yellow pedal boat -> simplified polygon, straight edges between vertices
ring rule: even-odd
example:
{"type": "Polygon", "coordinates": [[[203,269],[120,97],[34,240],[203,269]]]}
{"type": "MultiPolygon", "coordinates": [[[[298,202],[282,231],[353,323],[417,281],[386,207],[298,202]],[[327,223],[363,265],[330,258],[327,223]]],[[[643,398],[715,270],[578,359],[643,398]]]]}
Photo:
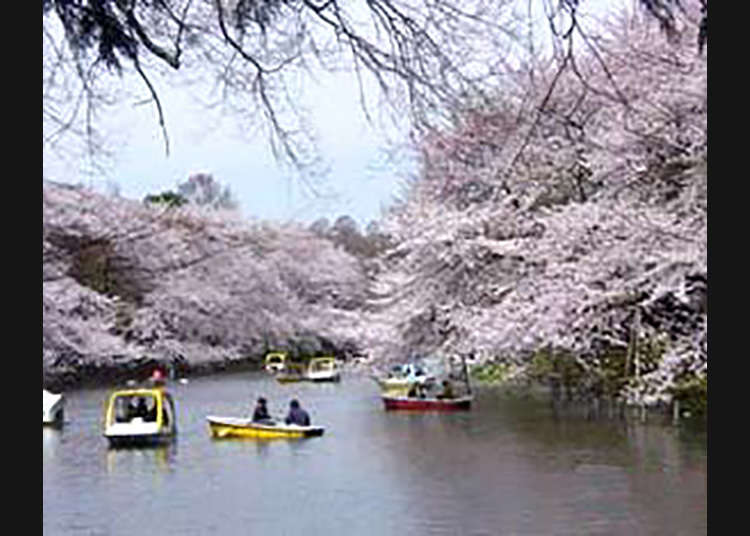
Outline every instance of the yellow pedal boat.
{"type": "Polygon", "coordinates": [[[176,422],[177,418],[174,401],[171,395],[162,388],[134,388],[136,389],[117,390],[111,394],[105,414],[104,427],[104,435],[112,447],[127,446],[146,446],[166,444],[174,439],[177,433],[176,422]]]}
{"type": "Polygon", "coordinates": [[[311,359],[306,374],[307,379],[314,382],[322,382],[326,381],[337,382],[341,380],[341,376],[339,364],[334,357],[317,357],[311,359]]]}
{"type": "Polygon", "coordinates": [[[281,372],[285,370],[287,366],[286,362],[287,360],[287,354],[284,352],[271,352],[266,355],[264,368],[267,372],[272,373],[281,372]]]}
{"type": "Polygon", "coordinates": [[[320,426],[302,426],[277,422],[273,424],[265,424],[254,422],[248,418],[242,418],[211,416],[206,416],[213,438],[250,438],[265,439],[288,438],[302,438],[322,436],[324,432],[324,428],[320,426]]]}

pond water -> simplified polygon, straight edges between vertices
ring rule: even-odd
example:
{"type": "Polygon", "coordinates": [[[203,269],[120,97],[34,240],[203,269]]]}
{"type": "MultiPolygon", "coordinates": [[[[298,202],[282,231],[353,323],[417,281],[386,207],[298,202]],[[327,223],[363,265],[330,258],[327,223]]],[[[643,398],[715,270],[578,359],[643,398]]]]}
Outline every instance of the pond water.
{"type": "Polygon", "coordinates": [[[707,441],[705,428],[556,416],[549,404],[510,397],[497,389],[479,388],[470,412],[443,414],[385,412],[373,380],[346,372],[338,384],[280,384],[264,373],[245,372],[197,378],[170,388],[176,399],[179,435],[172,446],[146,449],[111,450],[102,435],[102,416],[108,389],[88,389],[67,393],[66,422],[62,429],[43,429],[43,530],[45,534],[127,535],[254,534],[292,535],[341,534],[366,535],[617,535],[621,534],[690,535],[707,533],[707,441]],[[267,397],[271,414],[283,416],[292,397],[298,398],[317,424],[327,427],[323,437],[300,440],[212,440],[205,419],[207,415],[247,416],[259,395],[267,397]]]}

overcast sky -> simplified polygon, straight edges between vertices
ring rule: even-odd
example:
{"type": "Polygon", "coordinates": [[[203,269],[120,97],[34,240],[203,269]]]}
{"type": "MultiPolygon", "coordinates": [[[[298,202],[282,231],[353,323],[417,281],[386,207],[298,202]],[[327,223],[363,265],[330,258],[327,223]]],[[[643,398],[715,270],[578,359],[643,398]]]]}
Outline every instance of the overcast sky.
{"type": "Polygon", "coordinates": [[[248,135],[236,120],[208,110],[189,96],[185,90],[171,88],[165,83],[154,82],[162,103],[168,134],[170,151],[168,157],[153,104],[135,105],[133,98],[114,109],[102,119],[100,125],[113,151],[113,158],[106,174],[89,172],[57,161],[50,155],[45,153],[44,178],[61,182],[84,183],[104,192],[114,183],[124,197],[142,199],[145,195],[175,188],[176,184],[196,172],[210,173],[220,182],[230,186],[245,215],[261,219],[298,220],[308,223],[325,216],[332,221],[344,214],[352,216],[363,226],[378,217],[383,206],[389,204],[405,173],[409,173],[411,165],[403,159],[397,162],[385,154],[396,134],[392,128],[389,134],[367,122],[358,99],[359,90],[350,75],[329,75],[317,82],[310,81],[303,97],[312,112],[310,120],[318,130],[320,152],[326,172],[315,184],[316,194],[288,168],[275,160],[266,137],[261,133],[248,135]]]}
{"type": "MultiPolygon", "coordinates": [[[[44,178],[62,182],[83,183],[105,190],[114,183],[124,197],[142,199],[145,195],[171,189],[195,172],[211,173],[220,183],[229,185],[245,215],[262,219],[297,220],[309,223],[320,217],[334,218],[345,214],[353,217],[363,226],[380,215],[381,208],[389,204],[406,175],[413,173],[413,164],[406,159],[390,160],[384,155],[388,144],[381,128],[368,125],[359,103],[359,90],[352,75],[324,75],[319,82],[307,81],[303,101],[311,110],[310,122],[318,129],[321,154],[328,171],[320,180],[317,197],[287,168],[282,167],[273,157],[266,137],[261,133],[252,138],[237,133],[244,130],[241,125],[194,102],[182,88],[157,77],[152,79],[162,102],[169,137],[170,153],[167,157],[153,103],[135,105],[132,98],[120,103],[98,122],[115,157],[106,173],[87,174],[81,171],[79,163],[64,165],[45,150],[44,157],[44,178]]],[[[391,141],[403,141],[408,132],[406,121],[387,130],[391,141]]],[[[600,7],[607,3],[593,1],[585,5],[600,7]]],[[[139,91],[145,99],[148,95],[142,86],[139,91]]]]}
{"type": "Polygon", "coordinates": [[[311,122],[317,127],[323,164],[328,171],[316,182],[317,196],[292,171],[275,160],[265,136],[261,132],[249,138],[236,132],[242,125],[209,112],[180,93],[168,94],[163,99],[170,143],[170,155],[166,156],[152,108],[148,107],[133,113],[129,127],[135,134],[119,154],[113,172],[124,196],[141,198],[148,193],[170,189],[196,171],[211,173],[217,180],[230,186],[246,215],[264,219],[298,219],[307,223],[324,216],[332,220],[343,214],[351,215],[363,225],[378,217],[382,205],[388,204],[408,163],[389,161],[385,156],[386,140],[378,128],[368,124],[358,102],[356,84],[347,76],[331,76],[322,84],[312,84],[304,96],[312,108],[311,122]]]}

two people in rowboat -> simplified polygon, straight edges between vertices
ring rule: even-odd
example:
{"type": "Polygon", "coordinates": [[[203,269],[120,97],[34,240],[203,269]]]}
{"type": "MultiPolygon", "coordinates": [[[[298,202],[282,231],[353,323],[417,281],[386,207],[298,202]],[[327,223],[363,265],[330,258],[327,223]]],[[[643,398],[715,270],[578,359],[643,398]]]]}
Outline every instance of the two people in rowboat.
{"type": "MultiPolygon", "coordinates": [[[[294,424],[302,426],[310,426],[310,417],[307,411],[303,409],[297,399],[293,399],[290,403],[289,411],[284,421],[287,424],[294,424]]],[[[275,424],[275,420],[271,417],[267,407],[267,402],[265,398],[259,397],[255,407],[251,421],[264,424],[275,424]]]]}

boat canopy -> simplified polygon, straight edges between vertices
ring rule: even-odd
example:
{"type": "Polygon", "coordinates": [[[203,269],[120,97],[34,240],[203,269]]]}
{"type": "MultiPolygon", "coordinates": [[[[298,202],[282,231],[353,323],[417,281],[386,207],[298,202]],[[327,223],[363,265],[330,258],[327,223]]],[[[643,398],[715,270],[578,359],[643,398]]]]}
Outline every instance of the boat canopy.
{"type": "Polygon", "coordinates": [[[427,373],[420,365],[412,363],[407,363],[405,364],[401,364],[395,365],[391,368],[389,376],[393,378],[402,378],[411,381],[418,381],[427,377],[427,373]]]}
{"type": "Polygon", "coordinates": [[[158,429],[173,427],[175,411],[174,402],[170,394],[160,388],[143,388],[141,389],[134,389],[115,391],[110,397],[105,418],[105,426],[110,426],[116,423],[142,422],[147,423],[156,423],[158,429]]]}
{"type": "Polygon", "coordinates": [[[317,357],[311,359],[309,363],[309,371],[326,371],[334,369],[336,366],[336,361],[334,357],[317,357]]]}
{"type": "Polygon", "coordinates": [[[281,352],[273,352],[267,354],[265,360],[265,364],[283,364],[286,359],[286,354],[281,352]]]}

